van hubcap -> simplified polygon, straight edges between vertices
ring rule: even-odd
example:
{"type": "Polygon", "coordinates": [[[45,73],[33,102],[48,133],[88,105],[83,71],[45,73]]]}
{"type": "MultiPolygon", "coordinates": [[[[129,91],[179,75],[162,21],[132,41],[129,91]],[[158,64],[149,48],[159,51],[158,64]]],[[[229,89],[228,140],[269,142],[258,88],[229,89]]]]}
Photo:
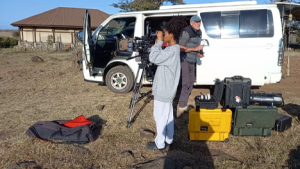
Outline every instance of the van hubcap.
{"type": "Polygon", "coordinates": [[[111,78],[111,84],[114,88],[119,89],[117,90],[124,89],[126,87],[127,83],[127,77],[122,73],[114,73],[111,78]]]}

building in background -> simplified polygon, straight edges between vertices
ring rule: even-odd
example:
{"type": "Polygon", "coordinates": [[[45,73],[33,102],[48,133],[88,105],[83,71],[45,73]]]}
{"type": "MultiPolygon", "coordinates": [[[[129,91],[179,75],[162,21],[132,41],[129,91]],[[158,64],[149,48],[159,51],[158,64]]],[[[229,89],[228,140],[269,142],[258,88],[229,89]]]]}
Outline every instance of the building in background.
{"type": "MultiPolygon", "coordinates": [[[[83,25],[86,9],[80,8],[75,8],[59,7],[54,9],[41,13],[19,21],[13,23],[10,25],[19,27],[20,37],[20,42],[24,42],[29,43],[33,45],[45,43],[55,43],[68,44],[70,45],[76,43],[76,35],[79,31],[83,29],[83,25]]],[[[92,17],[91,21],[91,25],[92,31],[96,29],[102,22],[111,15],[96,9],[88,9],[92,17]]]]}

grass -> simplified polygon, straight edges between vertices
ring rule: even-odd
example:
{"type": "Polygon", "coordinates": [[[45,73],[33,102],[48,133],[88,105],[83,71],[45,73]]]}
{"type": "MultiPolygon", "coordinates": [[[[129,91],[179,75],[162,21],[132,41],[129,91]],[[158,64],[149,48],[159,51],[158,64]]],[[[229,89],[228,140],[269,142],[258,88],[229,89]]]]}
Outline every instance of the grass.
{"type": "MultiPolygon", "coordinates": [[[[1,117],[0,130],[0,168],[6,168],[19,162],[34,161],[43,168],[129,168],[134,164],[141,163],[157,157],[168,157],[174,160],[177,166],[191,165],[195,168],[294,168],[300,167],[299,150],[300,142],[299,121],[297,117],[293,115],[293,124],[292,128],[282,133],[272,131],[271,137],[239,137],[230,135],[229,143],[217,142],[201,142],[189,140],[187,126],[189,117],[185,114],[175,120],[175,132],[173,148],[167,151],[161,152],[147,150],[145,145],[149,140],[141,138],[139,132],[140,128],[146,128],[156,132],[153,117],[153,99],[148,104],[145,98],[136,105],[135,113],[144,105],[143,110],[129,129],[126,128],[126,122],[129,111],[128,107],[132,93],[122,94],[111,93],[106,86],[100,86],[94,83],[84,82],[82,73],[74,63],[74,57],[71,52],[65,53],[23,52],[14,52],[10,49],[0,49],[0,113],[1,117]],[[100,137],[94,142],[83,145],[72,145],[54,144],[33,139],[25,135],[26,130],[37,121],[64,120],[70,120],[80,115],[97,118],[103,122],[100,137]],[[129,150],[133,151],[134,157],[129,156],[121,158],[120,153],[129,150]],[[33,56],[40,56],[45,61],[39,63],[30,61],[33,56]],[[102,111],[97,109],[97,105],[106,105],[102,111]]],[[[283,92],[286,104],[293,104],[300,105],[299,70],[300,59],[296,56],[291,58],[291,77],[278,84],[267,85],[258,90],[283,92]]],[[[188,103],[193,104],[193,96],[203,89],[195,87],[188,103]]],[[[151,91],[151,87],[142,87],[143,92],[151,91]]],[[[286,114],[288,113],[280,108],[280,113],[286,114]]]]}

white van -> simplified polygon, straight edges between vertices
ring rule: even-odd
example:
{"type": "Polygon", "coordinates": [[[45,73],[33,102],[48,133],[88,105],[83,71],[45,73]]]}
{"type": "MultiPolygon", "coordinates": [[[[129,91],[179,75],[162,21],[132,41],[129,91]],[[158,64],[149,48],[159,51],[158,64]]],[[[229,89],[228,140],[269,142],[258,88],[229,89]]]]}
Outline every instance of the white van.
{"type": "MultiPolygon", "coordinates": [[[[237,75],[249,78],[251,78],[253,86],[260,86],[267,84],[280,82],[282,75],[281,70],[284,52],[284,47],[282,39],[283,35],[281,16],[276,4],[268,4],[258,5],[256,1],[241,1],[237,2],[214,3],[186,5],[161,6],[159,10],[142,11],[123,13],[112,15],[108,18],[92,33],[90,29],[90,23],[91,17],[88,10],[85,17],[83,43],[83,72],[85,81],[106,84],[111,91],[118,93],[125,93],[130,91],[133,87],[138,68],[139,58],[127,60],[127,58],[138,55],[137,52],[128,50],[127,46],[121,46],[121,41],[131,38],[144,36],[146,32],[146,25],[149,24],[153,32],[164,21],[169,21],[173,16],[178,15],[189,17],[193,15],[198,15],[202,20],[200,29],[202,30],[202,39],[206,39],[209,45],[204,46],[203,50],[205,54],[204,58],[198,58],[196,69],[196,80],[194,85],[214,85],[216,78],[221,79],[237,75]]],[[[144,78],[143,84],[151,84],[151,79],[144,78]]]]}

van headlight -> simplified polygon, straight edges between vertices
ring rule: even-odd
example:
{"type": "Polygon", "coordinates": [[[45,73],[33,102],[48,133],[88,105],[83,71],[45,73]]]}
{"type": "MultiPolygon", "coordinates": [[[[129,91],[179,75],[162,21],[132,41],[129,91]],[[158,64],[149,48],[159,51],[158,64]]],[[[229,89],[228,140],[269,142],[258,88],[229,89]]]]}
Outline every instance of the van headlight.
{"type": "Polygon", "coordinates": [[[278,59],[278,66],[282,66],[284,57],[284,46],[283,39],[280,39],[279,44],[278,59]]]}

